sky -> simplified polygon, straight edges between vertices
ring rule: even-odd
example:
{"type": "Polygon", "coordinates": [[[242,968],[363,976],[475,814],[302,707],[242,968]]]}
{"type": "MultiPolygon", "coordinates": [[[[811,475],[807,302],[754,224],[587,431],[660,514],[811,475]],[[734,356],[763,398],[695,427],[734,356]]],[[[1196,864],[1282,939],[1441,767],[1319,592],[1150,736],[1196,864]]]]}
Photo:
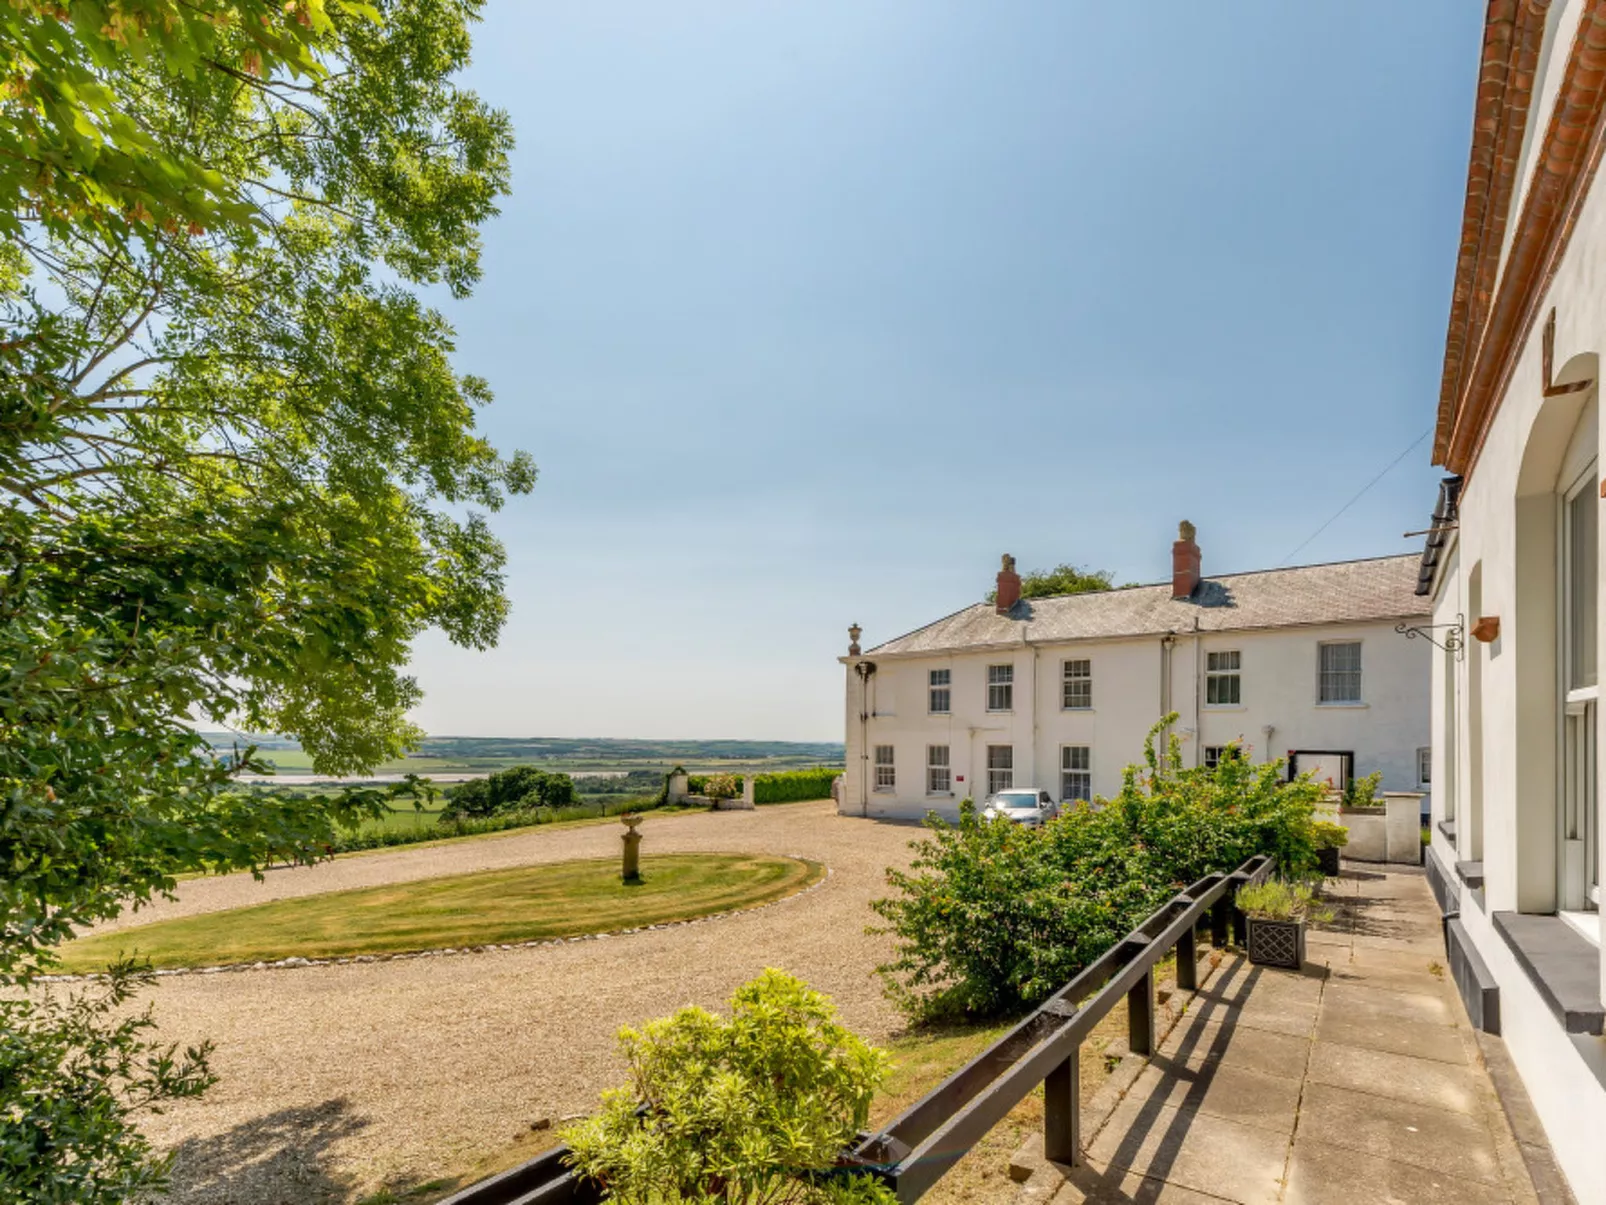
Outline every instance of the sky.
{"type": "Polygon", "coordinates": [[[1112,570],[1118,582],[1167,580],[1178,519],[1195,522],[1208,574],[1413,551],[1440,479],[1426,439],[1317,538],[1304,542],[1433,424],[1469,146],[1483,6],[1463,0],[1223,0],[1222,4],[1039,2],[489,0],[465,82],[514,120],[513,192],[485,231],[484,279],[466,301],[431,296],[457,329],[457,366],[488,378],[497,396],[480,423],[500,447],[528,449],[542,469],[539,485],[492,520],[507,549],[511,615],[495,651],[461,651],[433,632],[415,643],[413,670],[427,695],[413,717],[434,734],[841,740],[846,627],[860,622],[867,648],[982,599],[1006,551],[1026,570],[1068,562],[1112,570]]]}

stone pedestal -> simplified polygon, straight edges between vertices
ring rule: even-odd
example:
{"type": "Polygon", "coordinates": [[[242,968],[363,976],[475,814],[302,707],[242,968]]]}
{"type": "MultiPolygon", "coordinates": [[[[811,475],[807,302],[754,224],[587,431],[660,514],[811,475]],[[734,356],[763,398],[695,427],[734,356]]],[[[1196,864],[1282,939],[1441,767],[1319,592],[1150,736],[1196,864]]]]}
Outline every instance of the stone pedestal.
{"type": "Polygon", "coordinates": [[[636,828],[641,822],[641,816],[628,815],[621,818],[627,830],[622,836],[623,849],[621,879],[627,883],[640,881],[641,877],[639,866],[639,848],[643,838],[636,828]]]}

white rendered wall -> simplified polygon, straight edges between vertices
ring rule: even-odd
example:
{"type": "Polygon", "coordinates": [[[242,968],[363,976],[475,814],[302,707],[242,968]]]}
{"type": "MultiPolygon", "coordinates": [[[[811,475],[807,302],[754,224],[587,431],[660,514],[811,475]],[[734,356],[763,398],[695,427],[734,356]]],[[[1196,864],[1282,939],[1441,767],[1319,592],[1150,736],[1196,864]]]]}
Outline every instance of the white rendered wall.
{"type": "MultiPolygon", "coordinates": [[[[848,773],[842,811],[875,817],[917,819],[932,811],[956,817],[961,799],[986,797],[988,745],[1013,746],[1016,784],[1060,794],[1061,748],[1066,745],[1089,745],[1093,792],[1105,798],[1118,792],[1125,767],[1141,760],[1144,736],[1164,712],[1161,637],[998,647],[959,654],[876,657],[862,741],[858,678],[849,664],[847,678],[846,737],[848,773]],[[1092,662],[1092,708],[1063,709],[1063,662],[1069,658],[1092,662]],[[1014,707],[1008,712],[987,711],[987,667],[1005,663],[1014,667],[1014,707]],[[926,795],[927,746],[948,745],[954,789],[946,796],[926,795]],[[880,744],[895,749],[896,787],[875,790],[873,764],[860,755],[880,744]],[[933,716],[927,709],[928,674],[933,668],[950,670],[951,713],[933,716]]],[[[1168,693],[1188,766],[1200,763],[1203,747],[1242,740],[1256,761],[1268,757],[1265,725],[1274,726],[1268,755],[1280,759],[1289,749],[1354,751],[1357,775],[1382,770],[1385,790],[1417,790],[1416,750],[1429,744],[1428,644],[1396,634],[1390,622],[1177,637],[1172,645],[1168,693]],[[1332,639],[1362,642],[1362,704],[1325,706],[1317,704],[1318,644],[1332,639]],[[1206,707],[1201,676],[1208,651],[1240,651],[1242,705],[1206,707]]]]}
{"type": "MultiPolygon", "coordinates": [[[[1474,642],[1446,679],[1435,666],[1432,707],[1436,749],[1446,747],[1447,690],[1457,691],[1454,767],[1435,754],[1435,786],[1455,785],[1453,799],[1436,789],[1434,845],[1448,863],[1481,855],[1485,877],[1484,903],[1463,889],[1460,914],[1467,931],[1500,986],[1502,1033],[1565,1175],[1579,1201],[1606,1200],[1606,1039],[1565,1034],[1490,921],[1493,911],[1549,911],[1555,907],[1556,683],[1555,612],[1534,603],[1533,582],[1554,579],[1559,548],[1553,540],[1531,538],[1557,486],[1558,449],[1575,433],[1591,393],[1543,397],[1542,336],[1544,317],[1555,307],[1555,371],[1559,381],[1600,375],[1598,356],[1606,350],[1606,195],[1597,179],[1506,387],[1493,423],[1459,501],[1459,529],[1446,553],[1435,595],[1435,622],[1448,623],[1464,611],[1469,629],[1481,615],[1500,618],[1500,637],[1487,645],[1474,642]],[[1471,695],[1475,674],[1481,674],[1481,760],[1475,756],[1471,695]],[[1481,772],[1482,849],[1472,846],[1473,785],[1481,772]],[[1453,847],[1436,828],[1448,809],[1455,812],[1456,843],[1453,847]],[[1482,605],[1472,606],[1468,583],[1478,572],[1482,605]]],[[[1535,145],[1549,116],[1581,8],[1577,0],[1557,0],[1552,15],[1556,31],[1532,103],[1535,145]]],[[[1597,615],[1597,648],[1606,648],[1606,618],[1597,615]]],[[[1605,452],[1597,419],[1593,435],[1597,456],[1605,452]]],[[[1523,165],[1526,178],[1536,157],[1530,149],[1523,165]]],[[[1601,993],[1606,1001],[1606,968],[1603,963],[1601,993]]]]}

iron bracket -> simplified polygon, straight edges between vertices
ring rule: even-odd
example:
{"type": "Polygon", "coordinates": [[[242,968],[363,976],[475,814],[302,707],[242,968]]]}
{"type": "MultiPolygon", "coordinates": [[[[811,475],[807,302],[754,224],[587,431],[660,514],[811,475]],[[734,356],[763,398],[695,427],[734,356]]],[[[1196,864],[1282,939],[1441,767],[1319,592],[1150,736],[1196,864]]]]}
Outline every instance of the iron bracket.
{"type": "Polygon", "coordinates": [[[1454,623],[1409,625],[1403,622],[1395,625],[1395,631],[1409,639],[1419,637],[1445,652],[1454,656],[1457,661],[1464,660],[1465,638],[1465,615],[1459,613],[1454,623]],[[1432,633],[1440,628],[1445,630],[1442,638],[1436,638],[1432,633]]]}

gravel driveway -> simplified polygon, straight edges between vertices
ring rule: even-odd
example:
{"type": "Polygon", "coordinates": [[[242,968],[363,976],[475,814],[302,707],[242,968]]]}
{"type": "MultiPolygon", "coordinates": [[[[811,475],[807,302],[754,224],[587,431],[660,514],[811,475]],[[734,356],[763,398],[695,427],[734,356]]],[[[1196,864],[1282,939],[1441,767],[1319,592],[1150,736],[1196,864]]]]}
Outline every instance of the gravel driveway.
{"type": "MultiPolygon", "coordinates": [[[[882,1040],[900,1026],[872,971],[888,950],[887,939],[867,936],[868,901],[884,893],[883,868],[907,865],[912,828],[840,817],[829,802],[645,819],[643,851],[725,851],[793,853],[824,862],[832,876],[814,891],[749,914],[659,931],[566,945],[405,961],[161,978],[151,995],[165,1039],[187,1043],[212,1038],[220,1081],[201,1101],[182,1104],[144,1127],[159,1146],[177,1149],[176,1200],[265,1205],[347,1200],[462,1172],[530,1137],[530,1124],[592,1110],[600,1090],[621,1080],[614,1035],[621,1026],[666,1014],[687,1003],[722,1008],[734,988],[769,965],[787,970],[834,997],[845,1022],[867,1038],[882,1040]]],[[[618,825],[542,830],[339,860],[321,866],[272,872],[263,883],[239,876],[184,882],[178,901],[144,910],[133,923],[345,888],[617,852],[618,825]]]]}

